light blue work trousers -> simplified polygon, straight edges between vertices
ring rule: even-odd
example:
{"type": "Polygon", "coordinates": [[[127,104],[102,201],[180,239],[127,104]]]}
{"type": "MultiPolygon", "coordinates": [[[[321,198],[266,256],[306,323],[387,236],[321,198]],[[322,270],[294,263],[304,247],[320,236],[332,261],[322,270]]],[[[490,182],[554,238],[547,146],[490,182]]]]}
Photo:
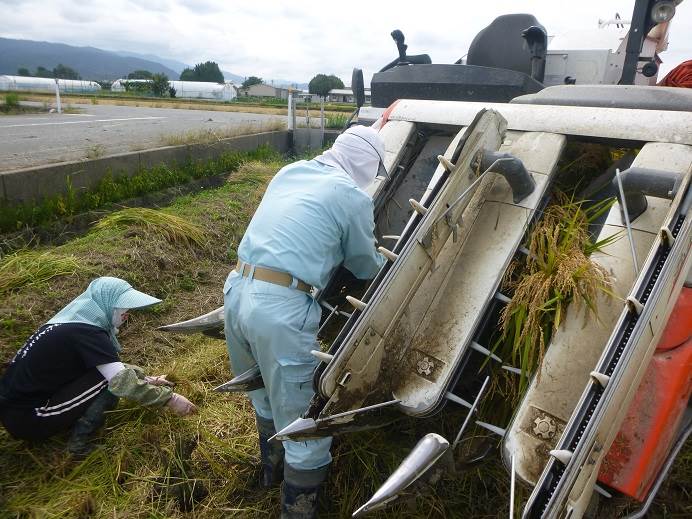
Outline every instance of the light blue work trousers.
{"type": "MultiPolygon", "coordinates": [[[[321,312],[319,303],[307,293],[299,290],[241,276],[235,271],[231,271],[224,286],[225,331],[232,370],[235,376],[258,364],[266,387],[247,393],[256,412],[261,417],[273,420],[278,432],[303,414],[314,394],[312,385],[313,371],[318,361],[309,352],[318,348],[316,338],[321,312]]],[[[284,441],[285,462],[299,470],[308,470],[321,467],[331,462],[330,449],[332,438],[324,438],[302,442],[284,441]]]]}

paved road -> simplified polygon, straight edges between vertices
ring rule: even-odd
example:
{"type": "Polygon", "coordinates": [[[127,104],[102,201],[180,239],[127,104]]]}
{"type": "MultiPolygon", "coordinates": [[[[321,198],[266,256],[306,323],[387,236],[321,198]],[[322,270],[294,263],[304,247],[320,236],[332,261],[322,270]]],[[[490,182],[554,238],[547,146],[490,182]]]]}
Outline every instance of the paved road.
{"type": "Polygon", "coordinates": [[[86,158],[157,147],[165,145],[167,136],[183,134],[192,131],[209,129],[221,134],[232,127],[240,127],[269,125],[273,121],[286,121],[286,117],[272,115],[230,112],[137,107],[88,104],[75,106],[82,111],[76,114],[29,114],[13,116],[0,116],[0,172],[39,165],[86,158]]]}

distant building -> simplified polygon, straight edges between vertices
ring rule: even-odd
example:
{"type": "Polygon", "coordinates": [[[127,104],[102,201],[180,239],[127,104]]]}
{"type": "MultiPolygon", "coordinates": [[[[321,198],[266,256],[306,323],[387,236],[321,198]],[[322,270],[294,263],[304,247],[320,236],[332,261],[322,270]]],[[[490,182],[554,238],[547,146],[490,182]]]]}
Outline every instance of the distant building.
{"type": "Polygon", "coordinates": [[[288,99],[288,95],[289,89],[277,87],[262,83],[263,84],[256,84],[246,88],[239,87],[238,92],[238,97],[263,97],[283,99],[288,99]]]}
{"type": "MultiPolygon", "coordinates": [[[[355,99],[352,90],[348,87],[343,89],[334,89],[330,90],[325,100],[326,102],[345,103],[355,104],[355,99]]],[[[307,102],[320,102],[320,96],[316,94],[311,94],[307,91],[303,91],[298,94],[300,100],[307,102]]],[[[365,102],[370,104],[371,92],[369,88],[365,88],[365,102]]]]}
{"type": "MultiPolygon", "coordinates": [[[[230,101],[236,98],[236,90],[235,85],[231,82],[221,83],[171,80],[169,86],[175,88],[175,98],[198,99],[206,99],[222,101],[230,101]]],[[[127,89],[127,83],[145,83],[151,80],[137,79],[123,79],[115,80],[111,86],[111,91],[116,92],[125,92],[127,89]]]]}

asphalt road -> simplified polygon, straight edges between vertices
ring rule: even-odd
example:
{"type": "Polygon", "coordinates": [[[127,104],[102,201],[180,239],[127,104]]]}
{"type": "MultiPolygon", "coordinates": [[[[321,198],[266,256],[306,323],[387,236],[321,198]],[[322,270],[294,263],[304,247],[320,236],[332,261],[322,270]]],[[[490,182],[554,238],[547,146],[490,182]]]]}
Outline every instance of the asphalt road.
{"type": "Polygon", "coordinates": [[[287,121],[285,116],[232,112],[155,108],[87,104],[89,105],[73,105],[81,110],[78,114],[30,114],[7,116],[0,116],[0,171],[7,171],[45,164],[93,158],[112,154],[158,147],[166,145],[166,137],[201,130],[212,130],[220,134],[232,127],[240,127],[269,125],[273,121],[287,121]]]}

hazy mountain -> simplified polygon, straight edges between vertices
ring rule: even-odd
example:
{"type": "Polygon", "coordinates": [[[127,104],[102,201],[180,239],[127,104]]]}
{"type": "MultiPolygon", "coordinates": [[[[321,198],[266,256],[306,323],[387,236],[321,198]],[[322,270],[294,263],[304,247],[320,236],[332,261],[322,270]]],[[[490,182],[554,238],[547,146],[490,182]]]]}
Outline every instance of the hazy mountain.
{"type": "MultiPolygon", "coordinates": [[[[123,56],[130,56],[155,61],[164,65],[180,73],[186,68],[192,68],[194,65],[187,64],[173,59],[164,58],[151,54],[144,54],[127,51],[117,51],[117,53],[123,56]]],[[[276,79],[269,79],[264,82],[279,87],[284,87],[297,85],[297,88],[303,88],[307,89],[307,83],[299,83],[290,80],[276,79]]],[[[246,77],[223,70],[221,70],[226,80],[231,81],[238,85],[242,84],[246,77]]]]}
{"type": "Polygon", "coordinates": [[[164,73],[171,79],[179,79],[179,74],[174,69],[156,61],[133,56],[124,56],[117,53],[92,47],[77,47],[59,43],[42,42],[27,40],[0,38],[0,74],[16,74],[19,67],[26,67],[33,73],[38,66],[43,66],[50,70],[60,63],[75,69],[83,79],[94,80],[111,80],[124,77],[129,73],[135,70],[148,70],[155,73],[164,73]]]}
{"type": "MultiPolygon", "coordinates": [[[[19,67],[26,67],[33,73],[39,65],[52,70],[59,62],[76,70],[83,79],[96,80],[111,80],[125,77],[134,70],[146,70],[164,73],[171,79],[178,79],[183,69],[193,66],[174,59],[164,58],[151,54],[126,51],[108,51],[92,47],[77,47],[59,43],[43,42],[4,38],[0,38],[0,74],[15,75],[19,67]]],[[[307,89],[309,84],[283,79],[263,78],[266,83],[279,87],[293,86],[300,89],[307,89]]],[[[225,79],[239,85],[245,80],[244,76],[222,70],[225,79]]]]}

